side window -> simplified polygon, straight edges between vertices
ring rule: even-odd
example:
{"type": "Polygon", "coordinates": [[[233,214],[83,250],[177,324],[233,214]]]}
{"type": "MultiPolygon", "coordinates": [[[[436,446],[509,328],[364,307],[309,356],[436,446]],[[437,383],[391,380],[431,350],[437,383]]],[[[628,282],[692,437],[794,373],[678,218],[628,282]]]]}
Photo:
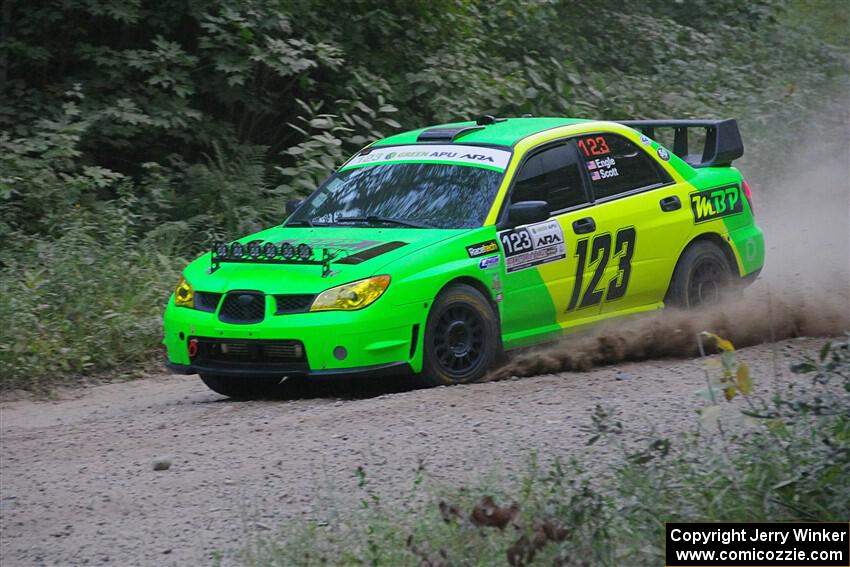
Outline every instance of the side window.
{"type": "Polygon", "coordinates": [[[648,186],[669,182],[670,178],[646,152],[625,138],[615,134],[606,133],[586,135],[577,139],[577,145],[584,159],[590,177],[593,194],[596,199],[601,199],[648,186]]]}
{"type": "Polygon", "coordinates": [[[578,153],[572,143],[567,143],[548,148],[533,155],[524,163],[515,180],[511,202],[535,200],[547,201],[551,212],[582,204],[587,201],[580,170],[578,153]]]}

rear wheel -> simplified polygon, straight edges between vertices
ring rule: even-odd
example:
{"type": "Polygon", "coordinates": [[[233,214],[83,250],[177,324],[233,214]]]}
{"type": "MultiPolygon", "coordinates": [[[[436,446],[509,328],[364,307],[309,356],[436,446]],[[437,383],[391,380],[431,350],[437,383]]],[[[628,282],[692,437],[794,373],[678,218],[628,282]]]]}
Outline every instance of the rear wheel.
{"type": "Polygon", "coordinates": [[[206,386],[217,393],[229,397],[237,399],[250,399],[263,397],[272,393],[281,382],[281,378],[275,377],[252,377],[228,376],[201,374],[200,377],[206,386]]]}
{"type": "Polygon", "coordinates": [[[673,276],[667,298],[667,303],[676,306],[689,309],[718,304],[733,282],[733,270],[725,254],[716,244],[706,241],[698,241],[687,248],[680,259],[673,276]]]}
{"type": "Polygon", "coordinates": [[[486,298],[476,288],[463,284],[456,284],[441,292],[431,308],[426,325],[422,382],[431,386],[468,383],[480,379],[495,360],[499,349],[498,323],[494,312],[486,298]]]}

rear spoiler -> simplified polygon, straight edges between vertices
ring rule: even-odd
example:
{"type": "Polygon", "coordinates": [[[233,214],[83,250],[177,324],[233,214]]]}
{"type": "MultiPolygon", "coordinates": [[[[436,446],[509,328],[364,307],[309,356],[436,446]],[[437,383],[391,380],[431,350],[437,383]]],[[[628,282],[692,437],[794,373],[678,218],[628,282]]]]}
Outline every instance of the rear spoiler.
{"type": "Polygon", "coordinates": [[[674,134],[673,153],[684,160],[690,165],[697,168],[717,166],[730,166],[732,162],[743,155],[744,151],[743,145],[736,119],[725,119],[723,120],[625,120],[617,122],[640,131],[649,138],[655,138],[655,129],[660,128],[674,128],[674,134]],[[705,130],[705,144],[701,154],[689,154],[688,141],[688,129],[701,128],[705,130]]]}

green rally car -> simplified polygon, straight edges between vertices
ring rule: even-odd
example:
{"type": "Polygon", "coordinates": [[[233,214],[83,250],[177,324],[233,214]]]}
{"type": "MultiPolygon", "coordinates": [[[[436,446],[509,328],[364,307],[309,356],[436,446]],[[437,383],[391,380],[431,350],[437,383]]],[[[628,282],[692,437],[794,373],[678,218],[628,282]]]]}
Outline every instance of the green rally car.
{"type": "Polygon", "coordinates": [[[764,236],[754,221],[750,189],[731,163],[744,152],[735,120],[603,121],[530,117],[501,119],[485,116],[474,122],[455,123],[403,133],[375,142],[352,157],[304,202],[291,203],[285,223],[230,243],[220,243],[187,267],[163,315],[168,367],[177,373],[198,374],[211,389],[227,396],[251,397],[276,386],[285,377],[354,374],[412,374],[431,385],[466,383],[481,378],[503,351],[552,340],[579,326],[671,305],[687,308],[714,303],[729,283],[751,281],[763,267],[764,236]],[[654,141],[661,132],[672,133],[672,150],[654,141]],[[697,153],[689,153],[689,133],[699,139],[697,153]]]}

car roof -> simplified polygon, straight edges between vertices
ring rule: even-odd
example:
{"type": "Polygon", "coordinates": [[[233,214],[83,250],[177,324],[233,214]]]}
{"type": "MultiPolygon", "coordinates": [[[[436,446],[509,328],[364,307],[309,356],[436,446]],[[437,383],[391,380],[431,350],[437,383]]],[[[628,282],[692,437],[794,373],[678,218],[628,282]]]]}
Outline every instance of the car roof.
{"type": "Polygon", "coordinates": [[[436,142],[481,145],[490,145],[511,147],[524,138],[549,129],[589,122],[592,120],[570,118],[550,117],[524,117],[520,118],[497,119],[495,123],[478,127],[474,121],[452,123],[433,126],[397,134],[375,142],[372,146],[401,145],[436,142]],[[469,127],[469,132],[461,132],[453,139],[419,141],[420,134],[429,130],[460,130],[469,127]]]}

